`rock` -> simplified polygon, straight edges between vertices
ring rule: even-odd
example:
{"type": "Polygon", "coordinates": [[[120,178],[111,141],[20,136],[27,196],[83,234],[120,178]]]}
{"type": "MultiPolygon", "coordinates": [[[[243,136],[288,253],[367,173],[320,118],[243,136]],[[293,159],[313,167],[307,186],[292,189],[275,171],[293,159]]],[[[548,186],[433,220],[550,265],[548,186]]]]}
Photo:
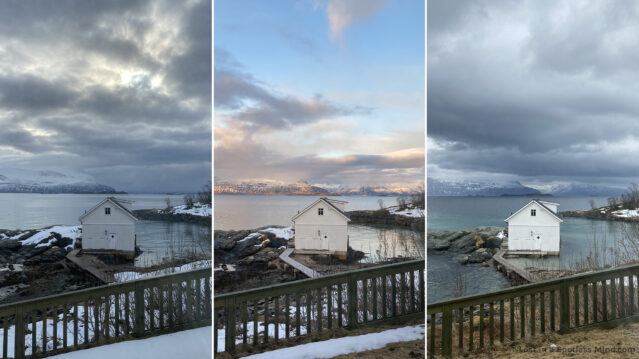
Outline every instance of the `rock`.
{"type": "Polygon", "coordinates": [[[31,257],[37,256],[43,253],[49,249],[49,247],[44,246],[38,247],[34,245],[29,245],[27,246],[23,246],[22,250],[21,251],[21,256],[23,259],[33,258],[31,257]]]}
{"type": "Polygon", "coordinates": [[[234,254],[241,258],[254,254],[261,250],[262,248],[263,235],[256,233],[252,233],[241,240],[237,242],[233,249],[234,254]]]}
{"type": "Polygon", "coordinates": [[[445,250],[449,248],[451,244],[450,241],[447,240],[443,238],[433,239],[429,238],[428,241],[427,245],[429,250],[437,250],[435,251],[445,250]]]}
{"type": "Polygon", "coordinates": [[[486,241],[485,247],[490,248],[500,248],[501,245],[504,239],[503,238],[501,239],[495,236],[489,236],[486,241]]]}
{"type": "Polygon", "coordinates": [[[64,237],[59,239],[58,239],[55,244],[57,246],[63,248],[72,244],[73,242],[74,241],[70,238],[64,237]]]}
{"type": "Polygon", "coordinates": [[[247,237],[252,232],[248,230],[232,231],[228,231],[214,230],[214,249],[220,249],[228,251],[234,248],[237,242],[247,237]]]}
{"type": "Polygon", "coordinates": [[[0,252],[11,251],[11,252],[15,252],[21,249],[22,245],[18,240],[3,240],[1,241],[0,242],[0,252]]]}
{"type": "Polygon", "coordinates": [[[475,246],[475,248],[480,248],[484,246],[485,242],[480,236],[475,236],[480,238],[476,239],[475,246]]]}
{"type": "Polygon", "coordinates": [[[465,264],[464,261],[466,259],[465,263],[482,263],[492,258],[492,253],[490,252],[485,248],[481,248],[467,256],[462,259],[462,264],[465,264]]]}
{"type": "Polygon", "coordinates": [[[452,241],[449,250],[462,253],[469,253],[475,250],[475,233],[471,232],[470,233],[466,232],[467,233],[452,241]]]}
{"type": "Polygon", "coordinates": [[[50,263],[57,262],[65,258],[67,254],[66,250],[62,248],[57,247],[53,247],[47,249],[39,255],[35,255],[24,261],[24,265],[31,266],[36,266],[41,265],[44,263],[50,263]]]}

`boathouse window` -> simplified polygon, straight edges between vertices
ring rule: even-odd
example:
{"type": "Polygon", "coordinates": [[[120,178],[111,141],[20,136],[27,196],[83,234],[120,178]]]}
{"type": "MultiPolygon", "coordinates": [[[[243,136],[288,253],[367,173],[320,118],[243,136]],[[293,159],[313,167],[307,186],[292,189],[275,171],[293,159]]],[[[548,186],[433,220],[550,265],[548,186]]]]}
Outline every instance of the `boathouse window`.
{"type": "Polygon", "coordinates": [[[318,208],[318,215],[323,215],[323,208],[318,208]]]}
{"type": "Polygon", "coordinates": [[[536,216],[536,209],[531,209],[531,216],[536,216]]]}
{"type": "Polygon", "coordinates": [[[110,215],[111,213],[110,209],[111,208],[107,207],[105,209],[105,215],[110,215]]]}

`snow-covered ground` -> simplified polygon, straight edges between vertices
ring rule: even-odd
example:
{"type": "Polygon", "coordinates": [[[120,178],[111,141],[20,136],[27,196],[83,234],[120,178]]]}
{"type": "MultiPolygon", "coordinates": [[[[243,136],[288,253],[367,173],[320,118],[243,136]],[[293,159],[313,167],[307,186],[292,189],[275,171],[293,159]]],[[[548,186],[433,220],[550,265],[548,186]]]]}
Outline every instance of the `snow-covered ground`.
{"type": "Polygon", "coordinates": [[[133,340],[81,350],[50,357],[50,358],[67,359],[82,359],[86,358],[97,359],[111,359],[115,358],[140,359],[170,359],[179,358],[210,359],[212,356],[212,346],[211,337],[212,327],[207,327],[199,328],[138,340],[133,340]]]}
{"type": "Polygon", "coordinates": [[[171,213],[176,214],[188,214],[196,216],[200,216],[207,217],[212,215],[211,205],[207,204],[203,204],[198,202],[194,204],[192,208],[187,208],[187,205],[182,205],[176,206],[171,209],[171,213]]]}
{"type": "Polygon", "coordinates": [[[630,218],[639,217],[639,208],[637,209],[631,210],[625,209],[614,211],[613,210],[612,215],[621,218],[630,218]]]}
{"type": "Polygon", "coordinates": [[[47,229],[42,230],[30,237],[26,239],[21,241],[22,245],[30,245],[37,244],[36,247],[50,246],[57,240],[54,238],[50,239],[49,241],[44,243],[39,243],[47,238],[51,236],[54,232],[60,234],[61,237],[71,238],[73,242],[64,248],[74,248],[75,242],[77,239],[81,237],[81,226],[54,226],[47,229]]]}
{"type": "Polygon", "coordinates": [[[179,272],[199,269],[209,267],[211,266],[212,262],[211,260],[200,260],[202,261],[191,262],[178,267],[171,267],[155,271],[143,273],[135,272],[132,271],[128,272],[123,272],[115,273],[114,276],[117,282],[123,282],[146,278],[168,274],[179,272]]]}
{"type": "MultiPolygon", "coordinates": [[[[52,227],[38,230],[31,236],[19,242],[23,245],[36,245],[36,247],[52,246],[57,239],[53,237],[52,238],[53,233],[57,233],[62,237],[70,238],[73,242],[66,246],[65,249],[73,249],[77,239],[81,237],[81,226],[54,226],[52,227]],[[50,237],[52,237],[47,242],[39,243],[50,237]]],[[[0,240],[7,239],[15,240],[30,232],[24,231],[13,236],[9,236],[4,233],[0,234],[0,240]]]]}
{"type": "Polygon", "coordinates": [[[397,207],[389,207],[388,210],[391,214],[402,215],[402,216],[411,217],[415,218],[424,217],[424,213],[423,210],[418,208],[410,209],[399,210],[399,208],[397,207]]]}
{"type": "Polygon", "coordinates": [[[417,340],[425,337],[425,330],[424,325],[417,325],[383,331],[384,332],[374,333],[356,336],[352,336],[311,343],[271,351],[244,357],[247,359],[265,359],[269,358],[284,359],[297,359],[330,358],[339,355],[382,348],[390,343],[417,340]]]}
{"type": "Polygon", "coordinates": [[[266,232],[273,233],[278,238],[282,238],[288,240],[294,238],[294,233],[291,227],[280,228],[276,227],[271,227],[259,231],[262,232],[266,232]]]}

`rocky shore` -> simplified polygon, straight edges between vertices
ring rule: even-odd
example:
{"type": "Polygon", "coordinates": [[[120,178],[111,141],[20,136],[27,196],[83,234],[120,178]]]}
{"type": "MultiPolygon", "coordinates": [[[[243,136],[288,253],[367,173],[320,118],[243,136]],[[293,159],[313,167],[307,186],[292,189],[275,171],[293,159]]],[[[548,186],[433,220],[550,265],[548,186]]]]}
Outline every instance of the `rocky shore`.
{"type": "Polygon", "coordinates": [[[214,263],[218,266],[214,271],[214,289],[219,293],[229,292],[295,280],[295,275],[291,272],[285,271],[279,259],[279,255],[285,250],[288,242],[286,238],[279,237],[274,233],[266,231],[263,229],[230,231],[214,230],[214,263]]]}
{"type": "Polygon", "coordinates": [[[346,212],[350,215],[351,223],[356,224],[369,224],[398,226],[403,227],[407,227],[422,233],[425,231],[425,216],[414,217],[397,214],[392,213],[386,209],[381,210],[361,210],[346,212]]]}
{"type": "Polygon", "coordinates": [[[626,210],[619,208],[613,210],[610,206],[607,206],[589,210],[564,211],[559,213],[565,217],[584,218],[598,220],[618,221],[625,222],[639,222],[639,211],[635,210],[626,210]]]}
{"type": "Polygon", "coordinates": [[[206,225],[210,226],[212,222],[211,216],[199,216],[191,214],[185,213],[173,213],[169,210],[165,209],[141,209],[139,210],[134,210],[133,212],[136,216],[139,219],[155,221],[172,222],[182,222],[199,224],[206,225]]]}
{"type": "MultiPolygon", "coordinates": [[[[287,248],[288,242],[294,237],[290,228],[271,226],[250,230],[214,230],[214,262],[216,266],[214,270],[214,282],[215,290],[219,293],[223,293],[259,287],[301,279],[307,278],[279,259],[280,254],[287,248]]],[[[296,260],[304,262],[310,267],[324,274],[331,273],[338,269],[351,270],[354,263],[363,257],[364,253],[360,251],[354,251],[349,248],[349,252],[345,261],[341,261],[334,256],[314,255],[297,256],[296,260]]]]}
{"type": "Polygon", "coordinates": [[[101,285],[101,282],[66,260],[66,254],[73,249],[74,239],[62,236],[58,233],[52,233],[36,243],[22,243],[39,232],[34,230],[24,232],[0,230],[0,282],[0,303],[7,303],[101,285]]]}
{"type": "Polygon", "coordinates": [[[428,251],[446,251],[459,253],[465,255],[461,257],[460,264],[477,263],[484,263],[487,265],[491,261],[493,256],[499,249],[503,241],[507,234],[507,229],[500,227],[479,227],[471,230],[451,231],[429,231],[427,234],[427,247],[428,251]]]}

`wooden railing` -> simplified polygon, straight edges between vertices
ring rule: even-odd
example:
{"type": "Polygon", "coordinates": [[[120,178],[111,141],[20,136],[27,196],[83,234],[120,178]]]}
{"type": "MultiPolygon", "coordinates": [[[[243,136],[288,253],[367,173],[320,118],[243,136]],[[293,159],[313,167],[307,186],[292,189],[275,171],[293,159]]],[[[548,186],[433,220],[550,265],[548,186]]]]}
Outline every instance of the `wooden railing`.
{"type": "Polygon", "coordinates": [[[632,319],[637,319],[638,308],[637,277],[639,273],[639,264],[580,274],[567,277],[509,288],[494,292],[463,297],[434,303],[427,306],[429,326],[427,335],[429,358],[440,354],[448,357],[499,343],[515,342],[523,338],[546,332],[566,333],[576,329],[592,326],[613,326],[632,319]]]}
{"type": "Polygon", "coordinates": [[[361,325],[373,324],[396,319],[423,318],[425,307],[424,274],[424,260],[414,260],[406,262],[363,269],[315,278],[279,284],[272,286],[214,296],[214,350],[216,354],[223,351],[234,352],[237,344],[245,347],[263,345],[271,340],[275,342],[285,338],[302,336],[339,327],[354,328],[361,325]]]}
{"type": "Polygon", "coordinates": [[[87,289],[4,305],[0,306],[0,325],[2,358],[44,357],[73,349],[82,349],[134,337],[150,336],[168,332],[210,325],[211,305],[211,268],[207,268],[87,289]]]}

